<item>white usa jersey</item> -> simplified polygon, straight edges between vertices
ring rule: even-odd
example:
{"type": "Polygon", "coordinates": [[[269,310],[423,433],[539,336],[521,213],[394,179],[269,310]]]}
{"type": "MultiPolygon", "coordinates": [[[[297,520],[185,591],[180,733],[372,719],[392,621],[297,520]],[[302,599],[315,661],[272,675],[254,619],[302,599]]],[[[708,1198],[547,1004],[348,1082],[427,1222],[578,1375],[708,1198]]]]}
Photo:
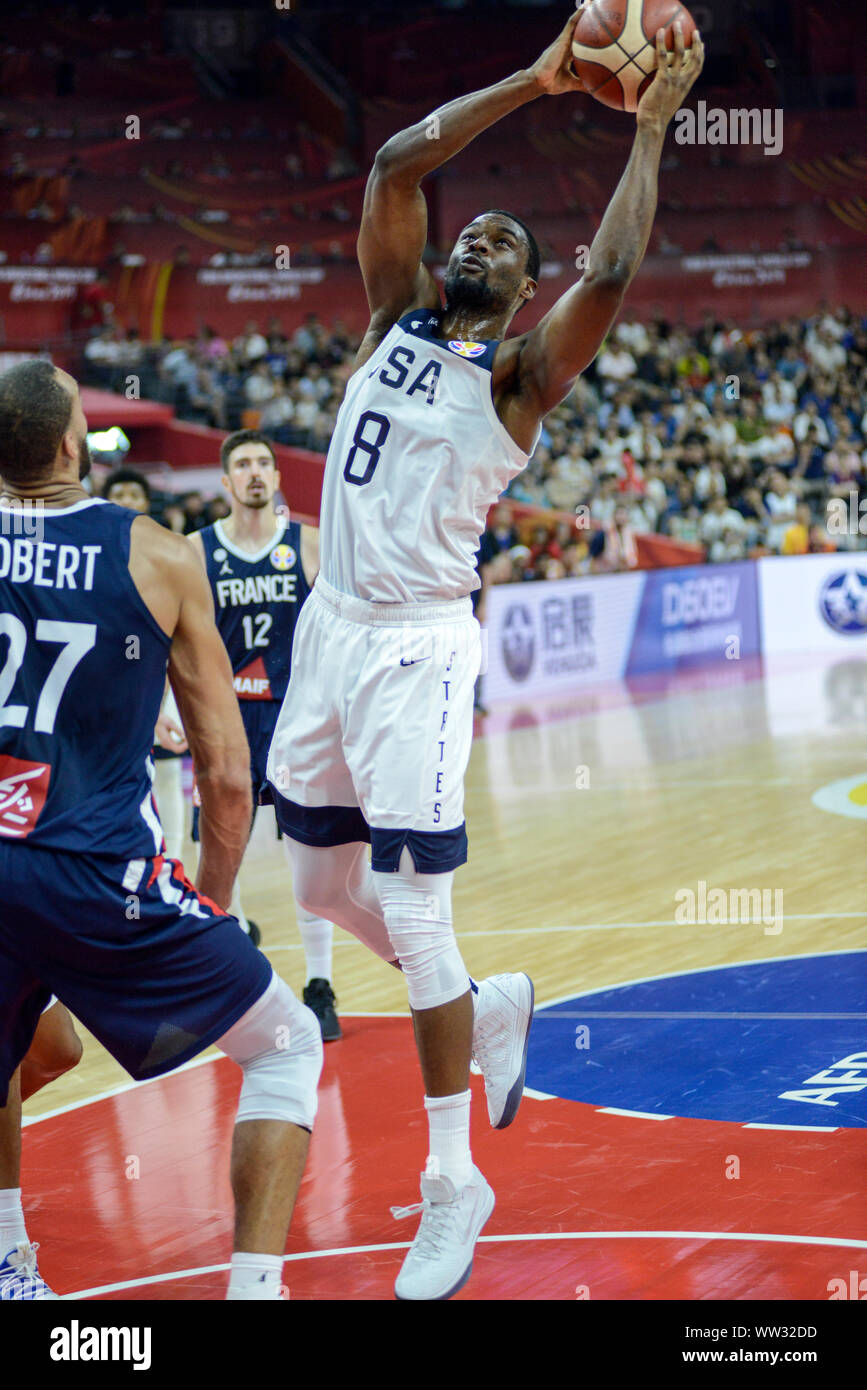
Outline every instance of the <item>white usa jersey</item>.
{"type": "Polygon", "coordinates": [[[529,458],[511,438],[496,413],[491,393],[491,372],[498,341],[478,342],[436,339],[440,315],[425,308],[408,313],[394,325],[373,354],[349,381],[329,449],[324,476],[320,523],[321,575],[335,590],[372,602],[435,603],[465,596],[479,586],[475,558],[488,509],[529,458]]]}

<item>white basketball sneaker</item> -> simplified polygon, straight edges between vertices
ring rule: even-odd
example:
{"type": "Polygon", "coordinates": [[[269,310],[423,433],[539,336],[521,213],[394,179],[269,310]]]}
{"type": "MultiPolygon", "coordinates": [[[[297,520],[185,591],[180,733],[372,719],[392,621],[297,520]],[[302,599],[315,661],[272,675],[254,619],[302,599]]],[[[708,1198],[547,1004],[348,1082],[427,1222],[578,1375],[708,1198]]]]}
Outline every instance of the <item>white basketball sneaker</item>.
{"type": "Polygon", "coordinates": [[[7,1253],[0,1265],[0,1301],[9,1300],[19,1300],[23,1301],[49,1299],[59,1299],[59,1296],[50,1289],[40,1275],[37,1268],[36,1253],[39,1247],[37,1243],[20,1242],[7,1253]]]}
{"type": "Polygon", "coordinates": [[[395,1295],[398,1300],[448,1300],[463,1286],[471,1274],[475,1244],[495,1205],[494,1193],[480,1171],[475,1166],[469,1183],[457,1190],[450,1178],[421,1175],[422,1203],[407,1207],[392,1207],[392,1215],[398,1220],[421,1213],[421,1223],[395,1283],[395,1295]]]}
{"type": "Polygon", "coordinates": [[[490,1123],[494,1129],[504,1129],[515,1120],[523,1095],[530,1028],[533,1014],[534,990],[532,981],[525,973],[495,975],[479,983],[473,1030],[473,1058],[484,1077],[490,1123]]]}

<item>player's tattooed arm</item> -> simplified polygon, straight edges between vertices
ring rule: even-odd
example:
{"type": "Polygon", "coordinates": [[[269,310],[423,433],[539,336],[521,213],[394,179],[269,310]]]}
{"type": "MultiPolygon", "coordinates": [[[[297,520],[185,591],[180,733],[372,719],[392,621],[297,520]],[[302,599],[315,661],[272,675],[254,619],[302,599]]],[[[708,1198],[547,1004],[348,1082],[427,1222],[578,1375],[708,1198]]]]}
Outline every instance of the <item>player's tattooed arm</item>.
{"type": "Polygon", "coordinates": [[[518,375],[520,398],[537,419],[552,409],[567,395],[575,380],[596,355],[620,307],[628,286],[639,268],[649,240],[657,204],[659,163],[667,126],[701,71],[704,53],[699,34],[695,34],[691,48],[685,51],[681,25],[675,27],[676,49],[671,55],[666,52],[662,30],[657,36],[658,73],[640,101],[636,114],[637,130],[628,163],[592,243],[583,278],[563,296],[522,342],[518,375]]]}

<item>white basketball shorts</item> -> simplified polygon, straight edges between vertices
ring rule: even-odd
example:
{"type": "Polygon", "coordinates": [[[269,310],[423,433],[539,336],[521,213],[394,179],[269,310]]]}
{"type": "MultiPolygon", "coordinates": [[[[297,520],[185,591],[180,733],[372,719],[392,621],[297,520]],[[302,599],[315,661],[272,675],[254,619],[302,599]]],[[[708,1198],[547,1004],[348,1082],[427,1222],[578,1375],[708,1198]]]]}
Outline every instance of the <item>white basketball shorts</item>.
{"type": "Polygon", "coordinates": [[[403,847],[408,846],[418,873],[446,872],[467,861],[467,843],[463,809],[463,785],[473,734],[473,694],[481,658],[480,630],[469,598],[423,605],[372,603],[334,590],[319,576],[295,627],[290,681],[272,741],[267,766],[279,826],[287,835],[305,844],[322,847],[358,841],[371,842],[373,870],[396,873],[403,847]]]}

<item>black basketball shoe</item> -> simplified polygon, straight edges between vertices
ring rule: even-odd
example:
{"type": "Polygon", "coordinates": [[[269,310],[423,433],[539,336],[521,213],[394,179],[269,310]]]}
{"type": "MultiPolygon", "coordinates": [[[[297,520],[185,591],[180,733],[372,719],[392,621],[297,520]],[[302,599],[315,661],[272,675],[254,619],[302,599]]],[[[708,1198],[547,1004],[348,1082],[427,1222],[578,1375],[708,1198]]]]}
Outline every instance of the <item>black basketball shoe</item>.
{"type": "Polygon", "coordinates": [[[261,940],[261,932],[259,926],[251,920],[247,918],[248,934],[254,946],[259,947],[261,940]]]}
{"type": "Polygon", "coordinates": [[[303,989],[303,1001],[314,1013],[319,1021],[324,1042],[341,1039],[342,1032],[335,1009],[336,997],[329,981],[322,978],[314,978],[303,989]]]}

